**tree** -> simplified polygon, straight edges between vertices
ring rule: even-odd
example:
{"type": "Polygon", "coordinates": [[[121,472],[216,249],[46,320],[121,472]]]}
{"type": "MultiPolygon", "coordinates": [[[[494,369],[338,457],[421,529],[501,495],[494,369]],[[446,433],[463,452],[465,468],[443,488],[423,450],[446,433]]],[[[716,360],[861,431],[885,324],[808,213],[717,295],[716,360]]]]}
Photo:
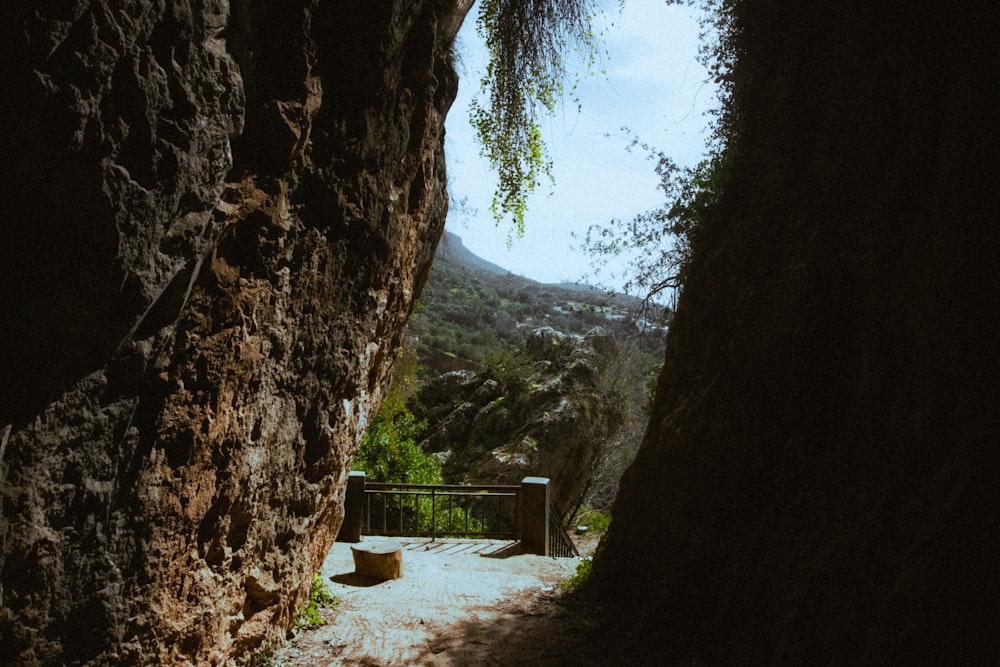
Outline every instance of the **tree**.
{"type": "Polygon", "coordinates": [[[691,242],[698,232],[699,224],[718,193],[725,173],[725,154],[718,151],[692,168],[681,168],[666,154],[633,137],[629,149],[642,148],[656,164],[655,170],[660,179],[659,187],[666,197],[665,205],[636,215],[630,222],[615,218],[607,225],[590,225],[580,248],[590,256],[596,273],[600,273],[612,260],[624,255],[629,257],[623,275],[626,279],[623,288],[626,293],[640,293],[649,301],[668,291],[679,289],[684,282],[691,253],[691,242]]]}
{"type": "Polygon", "coordinates": [[[393,381],[378,411],[366,430],[359,449],[354,459],[353,468],[367,473],[376,482],[424,483],[428,484],[441,483],[441,467],[437,460],[423,452],[416,444],[426,427],[426,421],[417,419],[406,405],[407,399],[415,387],[418,368],[415,355],[404,348],[397,359],[393,381]]]}
{"type": "Polygon", "coordinates": [[[481,146],[481,154],[488,159],[497,171],[499,182],[490,208],[497,223],[508,214],[518,234],[523,234],[527,200],[543,176],[552,181],[552,165],[539,127],[538,116],[541,111],[552,114],[564,93],[566,70],[565,55],[571,43],[578,47],[588,68],[597,61],[598,41],[592,29],[595,0],[482,0],[477,19],[477,30],[484,40],[489,54],[486,70],[480,82],[485,98],[472,101],[471,120],[481,146]]]}
{"type": "Polygon", "coordinates": [[[711,82],[718,86],[719,108],[708,113],[715,117],[705,159],[693,167],[680,167],[666,154],[622,128],[630,140],[626,150],[642,149],[655,164],[654,170],[660,179],[659,188],[665,195],[665,203],[660,207],[638,214],[628,221],[616,219],[605,225],[590,225],[580,248],[590,255],[595,274],[600,274],[614,260],[627,257],[625,268],[618,274],[610,274],[612,278],[625,278],[624,291],[644,297],[647,303],[659,296],[669,294],[673,305],[687,277],[687,271],[692,255],[692,244],[723,187],[731,157],[727,147],[743,122],[730,102],[734,85],[733,66],[739,47],[733,25],[734,3],[730,0],[688,0],[688,4],[701,4],[706,10],[701,23],[701,43],[699,59],[708,71],[711,82]]]}

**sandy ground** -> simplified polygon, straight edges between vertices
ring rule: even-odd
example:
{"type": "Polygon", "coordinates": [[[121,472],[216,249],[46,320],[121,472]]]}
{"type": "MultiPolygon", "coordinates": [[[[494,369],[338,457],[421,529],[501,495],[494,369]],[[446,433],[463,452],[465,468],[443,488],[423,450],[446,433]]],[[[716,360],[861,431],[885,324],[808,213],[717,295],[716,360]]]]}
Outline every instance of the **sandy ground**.
{"type": "Polygon", "coordinates": [[[335,544],[320,573],[340,602],[336,610],[322,610],[329,624],[318,629],[301,631],[288,645],[274,654],[271,665],[287,667],[415,665],[585,665],[612,664],[601,659],[592,621],[565,606],[561,600],[559,583],[575,572],[578,558],[557,559],[530,555],[491,557],[476,553],[498,549],[498,544],[440,541],[436,543],[403,541],[403,578],[377,583],[355,575],[350,544],[335,544]]]}

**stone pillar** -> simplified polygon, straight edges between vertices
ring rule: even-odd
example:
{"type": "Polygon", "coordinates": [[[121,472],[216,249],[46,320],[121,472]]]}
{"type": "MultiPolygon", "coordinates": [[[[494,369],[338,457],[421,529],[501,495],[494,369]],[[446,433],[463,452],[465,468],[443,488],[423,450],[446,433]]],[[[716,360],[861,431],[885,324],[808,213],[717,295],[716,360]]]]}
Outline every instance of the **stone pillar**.
{"type": "Polygon", "coordinates": [[[336,540],[343,542],[359,542],[361,538],[361,531],[365,499],[366,473],[362,471],[353,471],[349,473],[349,477],[345,492],[344,505],[344,519],[336,540]]]}
{"type": "Polygon", "coordinates": [[[522,548],[528,553],[549,556],[549,510],[550,496],[549,479],[541,477],[527,477],[522,479],[519,504],[519,537],[522,548]]]}

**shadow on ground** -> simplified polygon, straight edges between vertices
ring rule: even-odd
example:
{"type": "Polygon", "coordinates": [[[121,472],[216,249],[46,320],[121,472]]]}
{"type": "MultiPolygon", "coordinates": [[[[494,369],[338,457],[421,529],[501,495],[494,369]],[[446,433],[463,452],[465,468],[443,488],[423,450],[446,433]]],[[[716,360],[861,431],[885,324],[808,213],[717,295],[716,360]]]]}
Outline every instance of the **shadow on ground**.
{"type": "Polygon", "coordinates": [[[331,581],[348,586],[361,588],[365,588],[385,583],[385,580],[372,578],[352,572],[335,575],[330,577],[331,581]]]}
{"type": "Polygon", "coordinates": [[[612,630],[601,621],[596,611],[579,598],[548,592],[540,596],[525,593],[510,601],[499,617],[479,618],[475,615],[452,626],[428,643],[421,654],[420,665],[491,665],[495,666],[524,665],[554,666],[663,665],[662,657],[641,656],[636,653],[634,644],[622,630],[612,630]]]}

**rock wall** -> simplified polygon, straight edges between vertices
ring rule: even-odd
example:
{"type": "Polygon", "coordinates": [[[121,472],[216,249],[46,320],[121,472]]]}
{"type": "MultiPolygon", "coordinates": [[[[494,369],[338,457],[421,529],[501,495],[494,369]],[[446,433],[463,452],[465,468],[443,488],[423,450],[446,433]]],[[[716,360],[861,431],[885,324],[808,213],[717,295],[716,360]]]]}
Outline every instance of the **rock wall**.
{"type": "Polygon", "coordinates": [[[666,359],[646,440],[623,480],[611,528],[595,562],[594,591],[623,613],[638,636],[631,647],[639,664],[993,664],[1000,660],[996,526],[1000,524],[997,444],[1000,433],[1000,314],[997,162],[1000,140],[996,119],[997,17],[983,2],[941,8],[919,3],[759,3],[725,3],[733,23],[733,105],[727,116],[730,145],[724,190],[694,242],[695,258],[669,334],[666,359]]]}
{"type": "Polygon", "coordinates": [[[562,516],[576,509],[593,480],[601,458],[624,422],[623,398],[612,369],[618,365],[619,349],[614,337],[597,327],[584,336],[566,335],[544,326],[530,333],[523,356],[510,355],[505,371],[489,365],[478,374],[472,371],[454,371],[440,375],[421,387],[411,406],[416,417],[427,420],[427,429],[419,447],[441,459],[445,483],[496,484],[519,484],[525,476],[545,476],[551,480],[551,506],[562,516]]]}
{"type": "Polygon", "coordinates": [[[448,53],[469,0],[172,0],[68,0],[7,6],[0,43],[3,252],[0,264],[0,486],[0,661],[4,664],[244,664],[254,650],[281,638],[308,594],[309,582],[339,529],[348,462],[373,407],[377,406],[403,324],[424,282],[445,217],[443,121],[457,88],[448,53]]]}

